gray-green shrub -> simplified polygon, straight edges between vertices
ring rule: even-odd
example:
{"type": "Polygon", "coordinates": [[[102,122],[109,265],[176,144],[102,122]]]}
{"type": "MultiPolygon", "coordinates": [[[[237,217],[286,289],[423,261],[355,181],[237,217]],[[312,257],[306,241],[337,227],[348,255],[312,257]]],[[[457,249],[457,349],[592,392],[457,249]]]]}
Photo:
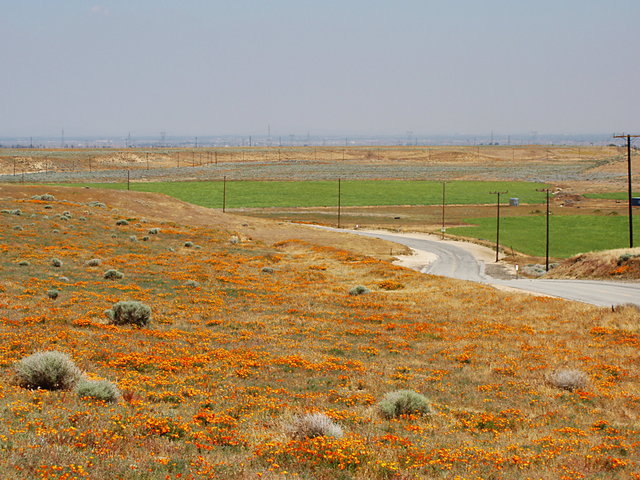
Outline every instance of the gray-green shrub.
{"type": "Polygon", "coordinates": [[[90,266],[97,266],[101,265],[102,261],[100,260],[102,259],[94,258],[85,262],[85,265],[90,266]]]}
{"type": "Polygon", "coordinates": [[[51,265],[58,268],[62,266],[63,262],[59,259],[58,258],[55,258],[51,259],[51,265]]]}
{"type": "Polygon", "coordinates": [[[120,279],[124,278],[124,274],[114,269],[109,269],[104,273],[103,278],[106,279],[120,279]]]}
{"type": "Polygon", "coordinates": [[[116,402],[120,396],[120,392],[116,385],[109,381],[105,380],[87,380],[83,379],[76,385],[76,392],[80,398],[88,398],[100,400],[107,402],[116,402]]]}
{"type": "Polygon", "coordinates": [[[60,292],[56,289],[51,289],[47,291],[47,295],[50,299],[54,299],[54,300],[58,298],[60,292]]]}
{"type": "Polygon", "coordinates": [[[129,222],[125,219],[119,219],[121,220],[117,220],[116,223],[117,226],[124,226],[129,224],[129,222]]]}
{"type": "Polygon", "coordinates": [[[159,233],[160,231],[160,229],[158,228],[152,228],[148,230],[148,233],[154,235],[159,233]]]}
{"type": "Polygon", "coordinates": [[[365,287],[361,285],[359,285],[349,290],[349,294],[355,296],[364,294],[369,293],[369,290],[365,287]]]}
{"type": "Polygon", "coordinates": [[[67,354],[57,351],[45,351],[35,353],[18,361],[14,366],[14,371],[15,379],[18,385],[24,388],[33,389],[56,390],[67,390],[73,388],[82,377],[82,373],[67,354]]]}
{"type": "Polygon", "coordinates": [[[120,301],[113,305],[113,307],[105,312],[110,319],[110,323],[117,325],[123,325],[128,324],[140,326],[146,326],[151,320],[151,309],[146,305],[138,301],[120,301]]]}
{"type": "Polygon", "coordinates": [[[184,286],[192,288],[196,288],[200,287],[200,283],[194,280],[187,280],[184,285],[184,286]]]}
{"type": "Polygon", "coordinates": [[[382,416],[388,419],[392,418],[396,418],[402,415],[411,414],[427,414],[431,413],[431,408],[426,397],[412,390],[396,390],[398,391],[388,392],[378,404],[382,416]]]}

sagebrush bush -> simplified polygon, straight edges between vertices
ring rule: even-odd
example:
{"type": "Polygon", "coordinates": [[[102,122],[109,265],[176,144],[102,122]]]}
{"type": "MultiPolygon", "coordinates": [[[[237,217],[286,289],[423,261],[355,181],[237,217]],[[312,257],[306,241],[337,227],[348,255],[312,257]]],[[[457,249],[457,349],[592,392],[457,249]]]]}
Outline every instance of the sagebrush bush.
{"type": "Polygon", "coordinates": [[[369,290],[365,287],[361,285],[359,285],[349,290],[349,294],[355,296],[364,294],[369,293],[369,290]]]}
{"type": "Polygon", "coordinates": [[[104,273],[103,278],[106,279],[120,279],[124,278],[124,274],[114,269],[109,269],[104,273]]]}
{"type": "Polygon", "coordinates": [[[85,265],[90,266],[97,266],[101,265],[102,261],[100,260],[102,259],[94,258],[85,262],[85,265]]]}
{"type": "Polygon", "coordinates": [[[289,430],[294,439],[303,440],[301,439],[313,438],[321,436],[329,436],[339,438],[343,436],[343,430],[341,426],[336,423],[326,415],[322,413],[312,413],[301,416],[295,416],[289,428],[289,430]]]}
{"type": "Polygon", "coordinates": [[[184,285],[184,286],[192,288],[196,288],[200,287],[200,283],[194,280],[187,280],[184,285]]]}
{"type": "Polygon", "coordinates": [[[234,235],[235,236],[231,236],[229,240],[230,243],[236,245],[234,244],[238,244],[240,240],[239,237],[234,235]]]}
{"type": "Polygon", "coordinates": [[[89,398],[101,400],[107,402],[115,402],[120,396],[119,390],[115,384],[106,380],[86,380],[82,379],[76,386],[76,392],[80,398],[89,398]]]}
{"type": "Polygon", "coordinates": [[[146,305],[138,301],[120,301],[113,305],[113,307],[105,312],[110,319],[112,324],[119,325],[123,325],[128,324],[140,326],[146,326],[151,320],[151,309],[146,305]]]}
{"type": "Polygon", "coordinates": [[[56,289],[51,289],[47,291],[47,296],[51,299],[57,299],[59,295],[59,291],[56,289]]]}
{"type": "Polygon", "coordinates": [[[426,397],[412,390],[400,390],[386,393],[378,405],[382,415],[388,419],[397,417],[408,414],[427,414],[431,413],[431,408],[426,397]]]}
{"type": "Polygon", "coordinates": [[[68,355],[57,351],[45,351],[35,353],[18,361],[14,366],[15,378],[18,385],[24,388],[33,389],[58,390],[67,390],[73,388],[82,377],[82,372],[76,366],[68,355]]]}
{"type": "Polygon", "coordinates": [[[556,370],[547,376],[548,383],[557,388],[564,390],[571,391],[583,389],[588,385],[588,376],[583,372],[581,370],[569,368],[562,368],[556,370]]]}
{"type": "Polygon", "coordinates": [[[125,226],[129,224],[129,222],[125,219],[121,219],[117,221],[116,220],[116,225],[119,226],[125,226]]]}
{"type": "Polygon", "coordinates": [[[154,235],[158,234],[160,231],[160,229],[158,228],[152,228],[148,230],[148,232],[149,234],[154,235]]]}
{"type": "Polygon", "coordinates": [[[54,267],[61,267],[63,263],[60,259],[56,258],[52,258],[54,259],[51,259],[51,265],[54,267]]]}
{"type": "Polygon", "coordinates": [[[271,267],[264,267],[260,270],[264,273],[272,274],[274,273],[274,269],[271,267]]]}
{"type": "Polygon", "coordinates": [[[26,260],[23,260],[19,261],[18,265],[21,266],[29,266],[30,264],[30,262],[26,260]]]}
{"type": "Polygon", "coordinates": [[[189,241],[186,241],[184,244],[184,248],[185,247],[189,248],[194,246],[193,242],[189,241]]]}

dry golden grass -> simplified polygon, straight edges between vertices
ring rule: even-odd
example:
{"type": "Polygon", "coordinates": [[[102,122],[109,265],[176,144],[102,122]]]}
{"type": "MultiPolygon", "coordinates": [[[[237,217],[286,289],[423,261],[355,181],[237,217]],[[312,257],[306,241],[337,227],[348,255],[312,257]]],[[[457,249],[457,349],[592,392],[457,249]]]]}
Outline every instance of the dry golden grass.
{"type": "Polygon", "coordinates": [[[207,478],[328,479],[492,478],[499,479],[640,478],[639,373],[640,315],[630,308],[613,311],[559,300],[501,292],[485,286],[419,274],[345,248],[342,237],[323,232],[320,245],[309,238],[287,237],[275,226],[209,212],[151,195],[62,189],[53,192],[59,200],[46,202],[28,199],[45,190],[1,188],[2,209],[21,209],[22,215],[0,214],[0,364],[4,380],[0,384],[0,478],[96,479],[207,478]],[[14,362],[38,350],[66,351],[89,376],[116,382],[124,397],[115,405],[79,399],[73,392],[28,391],[10,382],[14,362]],[[434,414],[386,420],[375,407],[386,392],[412,388],[428,397],[434,414]],[[109,325],[103,312],[119,300],[140,300],[152,308],[154,320],[148,329],[109,325]],[[319,411],[344,427],[345,436],[302,439],[290,436],[292,418],[319,411]],[[552,387],[545,379],[558,368],[579,369],[589,377],[587,389],[570,392],[552,387]],[[126,274],[122,280],[105,280],[102,273],[111,267],[126,274]],[[360,284],[372,292],[352,297],[347,291],[360,284]],[[45,295],[51,287],[61,292],[55,301],[45,295]],[[105,202],[106,208],[87,206],[89,199],[105,202]],[[64,261],[60,269],[50,266],[52,256],[64,261]],[[95,257],[103,261],[98,267],[84,264],[95,257]],[[129,219],[129,225],[115,226],[122,217],[129,219]],[[189,279],[199,282],[199,287],[184,286],[189,279]],[[56,216],[68,210],[67,221],[56,216]]]}

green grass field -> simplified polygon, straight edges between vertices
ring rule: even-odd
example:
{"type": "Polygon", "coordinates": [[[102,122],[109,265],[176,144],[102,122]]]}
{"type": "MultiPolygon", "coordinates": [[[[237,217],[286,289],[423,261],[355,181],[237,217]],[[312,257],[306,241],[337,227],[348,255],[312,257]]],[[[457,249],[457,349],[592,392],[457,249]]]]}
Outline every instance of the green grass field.
{"type": "MultiPolygon", "coordinates": [[[[574,216],[550,216],[550,256],[564,258],[590,251],[626,248],[629,244],[627,216],[601,216],[578,215],[574,216]]],[[[546,244],[545,234],[546,232],[545,215],[522,217],[503,217],[500,221],[500,246],[536,256],[544,256],[546,244]]],[[[456,235],[487,240],[495,242],[496,236],[496,218],[475,218],[466,220],[475,226],[450,228],[447,232],[456,235]]],[[[640,222],[638,216],[634,216],[634,232],[640,232],[640,222]]]]}
{"type": "MultiPolygon", "coordinates": [[[[336,206],[338,199],[338,181],[313,181],[297,182],[275,181],[227,181],[226,186],[226,208],[296,207],[336,206]]],[[[412,205],[436,205],[442,203],[442,183],[426,181],[356,181],[341,181],[341,205],[347,206],[412,205]]],[[[535,190],[546,185],[529,182],[498,182],[460,181],[446,183],[446,204],[490,204],[496,202],[496,196],[489,193],[491,191],[509,191],[502,198],[507,202],[509,197],[518,197],[521,203],[543,203],[545,194],[535,190]]],[[[223,181],[212,182],[171,182],[131,183],[131,190],[163,193],[194,204],[214,208],[221,208],[223,199],[223,181]]],[[[81,184],[98,188],[126,189],[126,184],[104,183],[106,184],[81,184]]]]}
{"type": "MultiPolygon", "coordinates": [[[[593,193],[583,195],[587,198],[598,199],[604,199],[627,200],[628,196],[628,192],[615,192],[593,193]]],[[[640,197],[640,192],[636,192],[631,196],[636,197],[640,197]]]]}

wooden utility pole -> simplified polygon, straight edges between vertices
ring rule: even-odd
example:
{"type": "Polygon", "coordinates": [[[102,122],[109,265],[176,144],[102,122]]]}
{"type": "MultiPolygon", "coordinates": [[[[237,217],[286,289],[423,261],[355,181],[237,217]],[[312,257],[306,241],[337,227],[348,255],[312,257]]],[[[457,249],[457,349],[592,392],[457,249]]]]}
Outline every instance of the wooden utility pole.
{"type": "Polygon", "coordinates": [[[500,196],[509,192],[504,190],[503,192],[497,191],[493,191],[489,194],[497,194],[497,215],[496,238],[496,262],[500,261],[499,260],[499,243],[500,223],[500,196]]]}
{"type": "Polygon", "coordinates": [[[445,227],[445,187],[446,183],[444,180],[442,183],[442,225],[441,229],[442,239],[444,240],[446,228],[445,227]]]}
{"type": "Polygon", "coordinates": [[[546,271],[549,272],[549,245],[550,243],[549,238],[549,233],[550,201],[550,188],[545,188],[543,189],[537,189],[537,191],[546,192],[546,256],[545,254],[546,262],[546,271]]]}
{"type": "Polygon", "coordinates": [[[614,135],[614,138],[627,138],[627,149],[628,171],[628,207],[629,229],[629,248],[633,248],[633,222],[632,199],[632,180],[631,157],[631,138],[640,137],[640,135],[634,135],[625,134],[621,135],[614,135]]]}
{"type": "Polygon", "coordinates": [[[338,178],[338,192],[337,213],[337,227],[340,228],[341,226],[341,180],[342,179],[338,178]]]}

